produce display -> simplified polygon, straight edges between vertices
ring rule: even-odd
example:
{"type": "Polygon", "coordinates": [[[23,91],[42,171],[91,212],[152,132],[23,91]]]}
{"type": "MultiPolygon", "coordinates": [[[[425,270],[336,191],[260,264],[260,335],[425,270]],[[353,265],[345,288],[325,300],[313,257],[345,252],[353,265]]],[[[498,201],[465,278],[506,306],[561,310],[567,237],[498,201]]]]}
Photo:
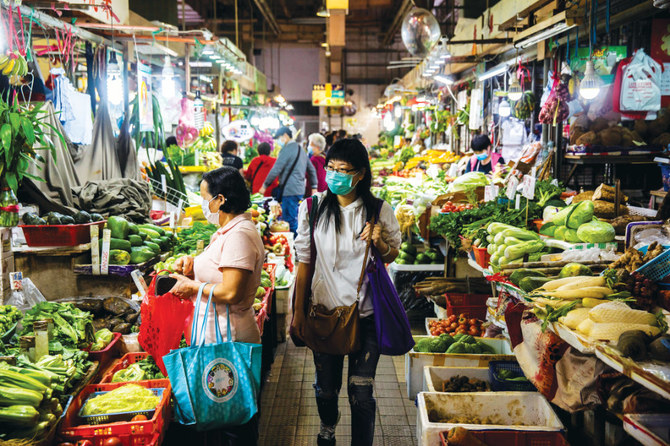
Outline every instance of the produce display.
{"type": "Polygon", "coordinates": [[[442,392],[471,392],[490,391],[489,383],[475,378],[469,378],[465,376],[456,375],[443,383],[442,392]]]}
{"type": "Polygon", "coordinates": [[[26,225],[66,225],[83,224],[102,221],[105,219],[102,215],[95,213],[91,213],[81,210],[71,216],[62,214],[57,212],[49,212],[41,217],[34,213],[27,212],[22,215],[22,222],[26,225]]]}
{"type": "Polygon", "coordinates": [[[593,202],[589,200],[585,200],[567,207],[552,215],[549,221],[544,224],[540,230],[541,234],[549,236],[572,243],[605,243],[612,242],[615,237],[615,229],[611,224],[601,221],[594,217],[595,208],[593,202]]]}
{"type": "Polygon", "coordinates": [[[403,242],[401,245],[398,256],[395,261],[396,264],[402,265],[441,264],[444,262],[444,256],[437,249],[430,249],[420,252],[419,253],[415,246],[408,242],[403,242]]]}
{"type": "Polygon", "coordinates": [[[501,369],[496,371],[495,376],[498,380],[503,381],[518,382],[516,383],[522,382],[526,382],[529,380],[522,374],[520,375],[508,369],[501,369]]]}
{"type": "Polygon", "coordinates": [[[132,413],[154,410],[160,402],[160,398],[153,393],[150,389],[134,384],[127,384],[105,393],[89,398],[85,403],[81,410],[81,416],[91,416],[108,414],[131,413],[128,422],[132,417],[132,413]]]}
{"type": "Polygon", "coordinates": [[[464,354],[479,354],[494,353],[494,350],[489,346],[477,340],[473,336],[461,333],[453,336],[445,333],[435,337],[430,337],[422,338],[416,342],[413,350],[416,352],[429,353],[464,354]]]}
{"type": "Polygon", "coordinates": [[[487,251],[491,256],[490,263],[494,266],[503,266],[524,259],[527,255],[529,260],[539,260],[545,247],[545,242],[541,240],[537,233],[515,227],[510,225],[495,222],[488,225],[487,230],[488,234],[487,238],[488,244],[487,251]]]}
{"type": "MultiPolygon", "coordinates": [[[[111,230],[110,250],[109,257],[111,265],[143,264],[163,252],[170,251],[176,242],[176,236],[170,231],[166,231],[162,228],[151,224],[135,224],[122,217],[112,216],[107,219],[107,227],[111,230]]],[[[102,247],[102,238],[99,243],[102,247]]]]}
{"type": "Polygon", "coordinates": [[[95,332],[93,326],[93,317],[91,313],[83,311],[69,303],[47,302],[40,302],[25,313],[22,323],[23,328],[20,334],[22,336],[30,335],[34,336],[33,322],[37,321],[50,319],[54,322],[53,335],[49,343],[49,352],[62,352],[64,347],[75,348],[84,348],[89,347],[95,340],[95,332]]]}
{"type": "Polygon", "coordinates": [[[429,322],[429,328],[431,336],[439,336],[444,333],[451,335],[460,334],[468,334],[477,337],[481,337],[485,330],[483,327],[483,321],[473,318],[469,318],[468,315],[462,313],[458,316],[452,315],[445,319],[434,320],[429,322]]]}
{"type": "Polygon", "coordinates": [[[5,334],[15,326],[18,321],[22,319],[23,315],[17,308],[11,305],[0,305],[0,335],[5,334]]]}
{"type": "Polygon", "coordinates": [[[127,382],[160,379],[164,379],[165,377],[157,366],[153,358],[149,354],[147,357],[137,362],[130,365],[126,368],[115,372],[112,378],[111,382],[115,383],[120,382],[127,382]]]}
{"type": "Polygon", "coordinates": [[[115,335],[108,329],[104,328],[104,329],[99,330],[94,334],[95,341],[90,350],[93,351],[101,351],[105,349],[109,345],[115,335]]]}

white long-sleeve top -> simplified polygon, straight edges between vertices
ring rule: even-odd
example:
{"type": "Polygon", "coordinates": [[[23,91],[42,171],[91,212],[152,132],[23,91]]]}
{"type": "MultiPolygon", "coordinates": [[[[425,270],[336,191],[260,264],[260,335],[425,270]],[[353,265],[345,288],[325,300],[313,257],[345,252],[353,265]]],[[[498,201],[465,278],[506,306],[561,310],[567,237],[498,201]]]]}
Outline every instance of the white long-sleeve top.
{"type": "MultiPolygon", "coordinates": [[[[363,265],[366,242],[359,239],[365,224],[367,215],[361,198],[345,207],[340,206],[341,216],[340,233],[336,231],[334,216],[327,225],[326,212],[320,217],[314,232],[317,256],[312,284],[313,302],[324,305],[328,310],[340,306],[350,306],[356,301],[358,283],[363,265]]],[[[306,201],[302,201],[299,209],[297,237],[295,243],[296,255],[299,263],[310,263],[310,235],[309,214],[306,201]]],[[[384,202],[380,212],[379,222],[383,227],[382,239],[396,250],[401,245],[401,236],[399,226],[392,209],[388,203],[384,202]]],[[[359,310],[362,318],[373,314],[372,302],[367,297],[367,289],[368,281],[366,276],[360,292],[359,310]]],[[[318,195],[320,204],[326,193],[319,193],[318,195]]]]}

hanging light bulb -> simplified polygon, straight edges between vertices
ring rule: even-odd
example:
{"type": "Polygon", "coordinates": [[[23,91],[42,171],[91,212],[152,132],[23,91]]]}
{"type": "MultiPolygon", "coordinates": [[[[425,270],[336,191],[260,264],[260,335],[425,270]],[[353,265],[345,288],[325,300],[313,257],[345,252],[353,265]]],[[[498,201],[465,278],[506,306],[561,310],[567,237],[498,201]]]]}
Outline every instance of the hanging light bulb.
{"type": "Polygon", "coordinates": [[[517,78],[516,75],[513,75],[509,86],[508,93],[508,99],[512,101],[516,101],[520,100],[523,95],[523,91],[517,78]]]}
{"type": "Polygon", "coordinates": [[[201,97],[200,91],[196,91],[196,96],[194,102],[194,119],[195,127],[200,131],[204,126],[204,103],[201,97]]]}
{"type": "Polygon", "coordinates": [[[117,60],[116,53],[112,51],[107,66],[107,90],[108,101],[113,105],[119,105],[123,100],[123,81],[120,68],[117,60]]]}
{"type": "Polygon", "coordinates": [[[510,116],[511,112],[511,107],[509,103],[506,99],[502,99],[502,100],[499,105],[498,109],[498,113],[500,117],[506,117],[510,116]]]}
{"type": "Polygon", "coordinates": [[[384,115],[383,122],[383,123],[385,130],[389,131],[389,132],[394,130],[395,128],[395,122],[394,122],[392,114],[388,112],[384,115]]]}
{"type": "Polygon", "coordinates": [[[330,13],[325,4],[323,2],[320,7],[318,9],[316,15],[319,17],[326,18],[330,17],[330,13]]]}
{"type": "Polygon", "coordinates": [[[597,97],[600,91],[600,79],[595,73],[593,61],[589,60],[586,63],[585,74],[580,84],[580,94],[583,98],[587,100],[591,100],[597,97]]]}

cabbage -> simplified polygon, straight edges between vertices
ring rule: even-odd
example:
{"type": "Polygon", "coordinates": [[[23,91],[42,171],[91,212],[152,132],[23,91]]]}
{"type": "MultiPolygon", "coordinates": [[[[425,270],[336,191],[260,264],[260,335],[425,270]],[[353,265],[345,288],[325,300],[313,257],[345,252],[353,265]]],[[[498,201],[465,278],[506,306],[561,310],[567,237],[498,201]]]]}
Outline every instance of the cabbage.
{"type": "Polygon", "coordinates": [[[480,186],[485,186],[489,184],[489,181],[485,174],[481,172],[469,172],[462,175],[454,180],[451,184],[449,188],[450,193],[461,191],[467,191],[475,189],[480,186]]]}
{"type": "Polygon", "coordinates": [[[548,206],[544,208],[543,213],[543,220],[547,222],[550,222],[555,214],[557,214],[560,210],[560,208],[553,206],[548,206]]]}
{"type": "Polygon", "coordinates": [[[615,230],[611,224],[594,219],[591,222],[581,225],[577,231],[577,235],[583,242],[590,243],[605,243],[614,241],[615,237],[615,230]]]}
{"type": "Polygon", "coordinates": [[[577,234],[577,230],[568,228],[565,232],[564,231],[563,237],[566,242],[573,243],[579,243],[582,241],[581,240],[577,234]]]}
{"type": "Polygon", "coordinates": [[[567,219],[567,226],[572,229],[578,229],[582,225],[589,222],[593,219],[594,215],[594,206],[593,202],[589,200],[585,200],[577,204],[567,219]]]}

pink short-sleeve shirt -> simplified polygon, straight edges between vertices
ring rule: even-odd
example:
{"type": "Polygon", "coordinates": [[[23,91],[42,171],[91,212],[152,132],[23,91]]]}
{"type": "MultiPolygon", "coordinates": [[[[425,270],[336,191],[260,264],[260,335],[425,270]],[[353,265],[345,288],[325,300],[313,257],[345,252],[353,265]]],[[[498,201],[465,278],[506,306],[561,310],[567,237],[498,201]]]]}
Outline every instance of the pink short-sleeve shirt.
{"type": "MultiPolygon", "coordinates": [[[[232,327],[233,340],[240,342],[261,343],[260,335],[252,306],[255,298],[256,291],[260,284],[261,275],[265,254],[263,243],[249,214],[245,213],[236,217],[221,228],[212,237],[210,243],[201,254],[194,259],[194,268],[195,280],[217,284],[222,282],[222,268],[237,268],[253,272],[249,281],[244,299],[238,304],[230,306],[230,316],[232,327]]],[[[216,304],[220,328],[225,341],[227,332],[226,305],[216,304]]],[[[206,329],[206,343],[215,342],[215,327],[212,319],[206,329]]],[[[200,321],[203,317],[208,296],[203,295],[200,307],[200,321]]]]}

